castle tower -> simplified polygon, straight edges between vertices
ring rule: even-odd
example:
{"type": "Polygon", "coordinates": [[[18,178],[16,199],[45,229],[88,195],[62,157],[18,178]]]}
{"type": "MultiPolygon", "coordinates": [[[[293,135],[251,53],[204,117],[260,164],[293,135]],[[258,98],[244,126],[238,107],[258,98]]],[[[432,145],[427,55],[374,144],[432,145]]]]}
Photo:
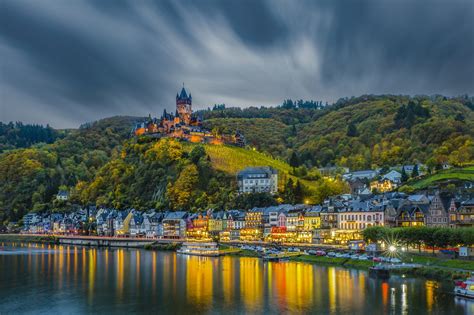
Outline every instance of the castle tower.
{"type": "Polygon", "coordinates": [[[189,96],[188,96],[183,83],[183,87],[180,93],[176,95],[176,110],[182,122],[183,122],[187,125],[189,125],[191,121],[192,109],[192,97],[190,93],[189,96]]]}

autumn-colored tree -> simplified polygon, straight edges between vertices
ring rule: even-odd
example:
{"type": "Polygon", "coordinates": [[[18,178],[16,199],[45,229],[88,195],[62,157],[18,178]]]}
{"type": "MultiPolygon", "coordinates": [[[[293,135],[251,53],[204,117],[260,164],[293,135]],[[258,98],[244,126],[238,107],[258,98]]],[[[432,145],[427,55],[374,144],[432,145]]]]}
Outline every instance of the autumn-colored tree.
{"type": "Polygon", "coordinates": [[[170,181],[168,185],[167,192],[168,198],[170,202],[171,207],[175,209],[190,209],[193,193],[198,183],[199,177],[199,173],[197,167],[193,164],[189,164],[182,170],[173,186],[170,181]]]}

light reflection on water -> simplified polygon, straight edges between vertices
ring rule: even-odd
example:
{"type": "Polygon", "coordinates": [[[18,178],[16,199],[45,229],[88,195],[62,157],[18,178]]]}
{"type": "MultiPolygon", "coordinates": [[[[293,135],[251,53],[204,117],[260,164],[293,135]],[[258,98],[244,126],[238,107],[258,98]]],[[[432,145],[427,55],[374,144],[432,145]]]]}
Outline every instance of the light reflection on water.
{"type": "Polygon", "coordinates": [[[97,312],[102,313],[123,312],[208,313],[328,313],[375,314],[390,313],[394,314],[427,313],[474,313],[474,303],[456,299],[451,295],[451,286],[433,281],[394,277],[388,282],[368,278],[366,271],[320,266],[297,262],[265,263],[256,258],[236,257],[211,258],[180,255],[170,252],[159,252],[129,249],[100,249],[53,245],[21,244],[9,245],[0,243],[0,313],[49,313],[53,312],[70,313],[97,312]]]}

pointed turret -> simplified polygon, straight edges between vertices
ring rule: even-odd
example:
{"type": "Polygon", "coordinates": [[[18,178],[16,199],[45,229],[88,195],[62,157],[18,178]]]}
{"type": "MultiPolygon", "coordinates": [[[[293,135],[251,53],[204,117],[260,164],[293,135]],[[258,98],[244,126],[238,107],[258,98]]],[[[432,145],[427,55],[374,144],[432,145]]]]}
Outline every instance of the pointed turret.
{"type": "Polygon", "coordinates": [[[187,125],[189,125],[191,121],[192,109],[192,101],[191,94],[188,95],[184,87],[184,82],[183,85],[181,92],[177,96],[176,103],[177,117],[179,114],[179,116],[183,122],[187,125]]]}

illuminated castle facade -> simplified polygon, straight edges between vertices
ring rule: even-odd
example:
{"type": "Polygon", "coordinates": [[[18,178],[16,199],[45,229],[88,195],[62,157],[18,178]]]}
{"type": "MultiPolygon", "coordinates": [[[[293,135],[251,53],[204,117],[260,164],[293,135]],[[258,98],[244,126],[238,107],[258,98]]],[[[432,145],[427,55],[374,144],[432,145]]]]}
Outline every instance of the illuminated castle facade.
{"type": "Polygon", "coordinates": [[[192,109],[192,95],[188,95],[183,85],[181,92],[176,95],[176,114],[168,113],[165,109],[160,119],[149,116],[148,120],[137,124],[133,130],[134,136],[149,136],[157,138],[168,137],[176,138],[192,142],[196,142],[218,144],[231,144],[241,146],[245,146],[245,138],[238,132],[233,135],[226,134],[220,135],[213,134],[202,126],[203,117],[193,114],[192,109]]]}
{"type": "Polygon", "coordinates": [[[191,124],[192,112],[192,98],[191,94],[187,95],[186,91],[183,86],[181,93],[176,95],[176,107],[177,115],[184,123],[188,125],[191,124]]]}

